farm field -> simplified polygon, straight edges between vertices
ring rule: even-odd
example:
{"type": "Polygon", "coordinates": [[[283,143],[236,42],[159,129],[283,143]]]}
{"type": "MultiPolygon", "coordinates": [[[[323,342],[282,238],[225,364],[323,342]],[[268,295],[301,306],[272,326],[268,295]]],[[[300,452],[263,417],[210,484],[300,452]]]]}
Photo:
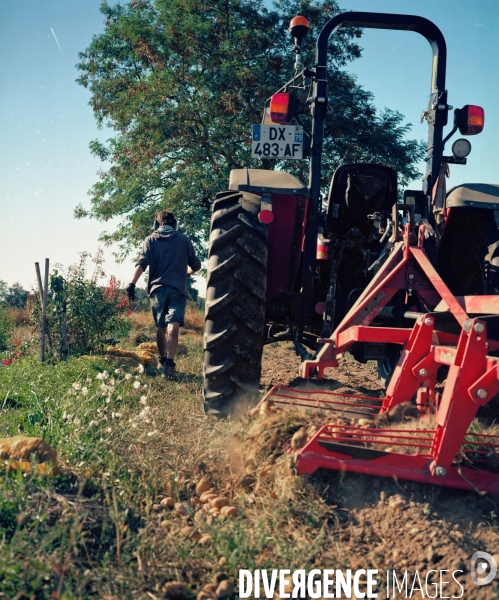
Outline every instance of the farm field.
{"type": "MultiPolygon", "coordinates": [[[[231,423],[204,416],[201,398],[202,314],[191,308],[183,331],[177,362],[179,383],[166,382],[151,368],[142,373],[121,364],[118,358],[82,358],[40,365],[35,355],[23,358],[0,370],[0,437],[23,435],[41,437],[57,451],[61,473],[52,477],[14,469],[0,475],[0,598],[121,599],[237,597],[230,584],[237,583],[238,569],[368,569],[408,571],[411,583],[414,571],[463,570],[457,578],[466,592],[463,597],[481,600],[498,597],[498,586],[473,587],[469,572],[471,555],[478,550],[499,553],[499,534],[496,498],[400,481],[322,471],[311,477],[296,476],[291,455],[283,453],[282,446],[305,421],[304,414],[285,413],[250,417],[231,423]],[[226,517],[200,503],[201,489],[207,485],[233,509],[226,517]]],[[[322,386],[374,395],[381,392],[374,367],[345,359],[338,371],[330,371],[322,386]]],[[[296,376],[299,360],[285,343],[265,348],[263,390],[272,384],[304,385],[296,376]]],[[[122,345],[131,348],[154,337],[148,313],[134,314],[132,331],[122,345]]],[[[460,588],[448,575],[442,596],[459,597],[460,588]]],[[[432,597],[415,590],[411,598],[432,597]]],[[[387,597],[382,586],[379,597],[387,597]]]]}

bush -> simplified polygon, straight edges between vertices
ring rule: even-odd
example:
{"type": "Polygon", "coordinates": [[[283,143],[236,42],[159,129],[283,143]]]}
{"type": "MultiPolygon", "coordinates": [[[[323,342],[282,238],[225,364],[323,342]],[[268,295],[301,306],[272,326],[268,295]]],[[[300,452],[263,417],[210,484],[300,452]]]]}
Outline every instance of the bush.
{"type": "Polygon", "coordinates": [[[8,309],[5,307],[0,305],[0,353],[2,353],[9,349],[11,344],[13,326],[12,328],[12,322],[10,318],[8,309]]]}
{"type": "MultiPolygon", "coordinates": [[[[68,354],[79,355],[102,351],[106,338],[126,336],[130,330],[131,325],[127,316],[130,312],[130,305],[124,290],[119,289],[116,279],[111,277],[106,287],[98,284],[104,275],[102,254],[100,252],[92,260],[96,264],[91,278],[87,276],[87,260],[92,257],[87,253],[82,253],[79,264],[71,266],[65,275],[56,269],[50,276],[50,290],[47,308],[47,319],[54,347],[58,348],[63,358],[68,354]],[[63,335],[66,328],[67,334],[63,335]],[[65,344],[67,339],[67,349],[65,344]]],[[[41,323],[41,305],[36,299],[32,315],[39,326],[41,323]]]]}

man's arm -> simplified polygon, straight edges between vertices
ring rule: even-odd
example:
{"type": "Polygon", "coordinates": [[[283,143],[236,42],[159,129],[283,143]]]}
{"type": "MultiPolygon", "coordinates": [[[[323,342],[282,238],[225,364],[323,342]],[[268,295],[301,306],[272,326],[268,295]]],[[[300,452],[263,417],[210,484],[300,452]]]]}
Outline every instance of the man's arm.
{"type": "Polygon", "coordinates": [[[127,295],[130,300],[135,301],[135,286],[137,282],[149,264],[149,247],[147,238],[144,242],[141,255],[138,261],[131,281],[126,289],[127,295]]]}
{"type": "Polygon", "coordinates": [[[131,284],[135,285],[143,273],[144,273],[144,269],[139,265],[137,265],[134,272],[131,282],[131,284]]]}
{"type": "Polygon", "coordinates": [[[128,295],[129,300],[134,301],[135,299],[135,287],[137,282],[141,276],[145,272],[141,265],[137,265],[134,272],[132,279],[126,289],[127,297],[128,295]]]}
{"type": "Polygon", "coordinates": [[[126,294],[129,300],[134,301],[135,299],[135,285],[144,271],[144,269],[139,265],[137,265],[133,274],[132,281],[128,285],[126,289],[126,294]]]}
{"type": "Polygon", "coordinates": [[[201,267],[201,263],[199,259],[195,253],[192,243],[188,237],[188,265],[187,274],[190,275],[198,271],[201,267]]]}

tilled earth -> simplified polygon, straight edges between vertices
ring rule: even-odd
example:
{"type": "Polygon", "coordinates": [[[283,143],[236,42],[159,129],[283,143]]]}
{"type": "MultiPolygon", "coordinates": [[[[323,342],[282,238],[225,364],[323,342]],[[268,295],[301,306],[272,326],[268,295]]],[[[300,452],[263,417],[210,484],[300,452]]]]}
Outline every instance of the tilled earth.
{"type": "MultiPolygon", "coordinates": [[[[383,581],[381,597],[413,598],[458,597],[475,600],[493,599],[499,596],[498,578],[489,585],[480,586],[471,582],[471,557],[477,550],[492,554],[499,566],[498,497],[400,480],[330,472],[319,472],[312,477],[322,486],[330,481],[329,491],[322,497],[335,503],[336,513],[341,516],[337,523],[330,523],[330,534],[335,538],[337,551],[334,556],[324,556],[323,568],[379,569],[378,581],[383,581]],[[393,592],[393,569],[403,592],[393,592]],[[407,570],[407,595],[401,582],[407,570]],[[389,575],[389,594],[386,590],[387,571],[389,575]]],[[[382,397],[384,391],[377,380],[375,363],[363,365],[346,356],[339,368],[326,371],[327,377],[320,382],[305,382],[297,377],[299,361],[289,344],[277,344],[265,347],[262,380],[265,385],[289,385],[293,387],[327,389],[382,397]]]]}

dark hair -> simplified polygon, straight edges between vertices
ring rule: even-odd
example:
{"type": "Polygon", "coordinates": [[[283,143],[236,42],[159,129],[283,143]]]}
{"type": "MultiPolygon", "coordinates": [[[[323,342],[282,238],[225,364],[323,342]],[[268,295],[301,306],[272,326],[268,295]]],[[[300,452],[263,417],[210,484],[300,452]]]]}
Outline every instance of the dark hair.
{"type": "Polygon", "coordinates": [[[172,212],[164,211],[160,211],[156,217],[156,221],[159,227],[160,226],[168,225],[176,229],[177,222],[172,212]]]}

